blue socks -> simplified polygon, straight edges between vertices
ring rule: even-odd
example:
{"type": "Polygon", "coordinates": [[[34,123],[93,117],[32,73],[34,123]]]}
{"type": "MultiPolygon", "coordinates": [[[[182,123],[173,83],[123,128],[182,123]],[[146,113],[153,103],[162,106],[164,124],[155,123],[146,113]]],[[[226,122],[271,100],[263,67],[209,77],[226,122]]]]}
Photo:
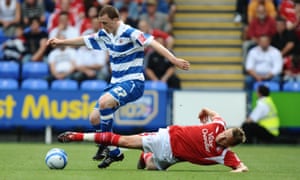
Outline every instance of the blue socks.
{"type": "Polygon", "coordinates": [[[100,117],[101,121],[100,126],[101,132],[111,132],[112,130],[113,114],[114,111],[111,109],[103,109],[105,110],[100,110],[100,117]]]}

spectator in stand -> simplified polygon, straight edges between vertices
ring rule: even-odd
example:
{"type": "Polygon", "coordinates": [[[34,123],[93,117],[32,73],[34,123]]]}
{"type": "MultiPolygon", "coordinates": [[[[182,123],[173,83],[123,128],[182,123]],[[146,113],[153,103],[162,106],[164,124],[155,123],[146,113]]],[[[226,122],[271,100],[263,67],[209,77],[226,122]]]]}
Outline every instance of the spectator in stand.
{"type": "Polygon", "coordinates": [[[119,11],[121,19],[124,23],[129,25],[135,28],[137,28],[138,21],[131,18],[129,16],[127,7],[121,7],[119,11]]]}
{"type": "MultiPolygon", "coordinates": [[[[67,79],[70,79],[73,74],[75,70],[76,56],[76,51],[75,49],[70,47],[60,46],[61,47],[57,47],[50,52],[48,58],[48,62],[50,69],[50,74],[51,75],[46,78],[50,85],[53,80],[67,79]]],[[[65,37],[62,33],[58,33],[58,38],[65,39],[65,37]]]]}
{"type": "Polygon", "coordinates": [[[278,13],[279,11],[279,16],[285,19],[286,21],[286,25],[287,29],[291,30],[295,28],[297,21],[295,5],[294,0],[281,0],[279,7],[278,13]]]}
{"type": "Polygon", "coordinates": [[[128,0],[119,0],[114,3],[114,5],[119,11],[120,13],[121,11],[121,9],[127,9],[128,14],[128,18],[134,21],[138,21],[139,17],[139,7],[136,1],[128,0]]]}
{"type": "Polygon", "coordinates": [[[277,11],[275,6],[273,2],[273,0],[251,0],[249,4],[248,5],[248,9],[247,13],[248,19],[248,23],[252,23],[251,22],[256,16],[257,18],[257,10],[258,6],[262,5],[266,8],[265,9],[267,16],[269,16],[275,19],[277,15],[277,11]]]}
{"type": "Polygon", "coordinates": [[[174,42],[174,38],[172,36],[165,32],[158,29],[155,29],[151,28],[149,24],[144,20],[140,20],[138,24],[138,28],[143,32],[152,35],[155,39],[159,38],[163,40],[163,44],[165,44],[167,48],[167,49],[172,50],[173,48],[174,42]]]}
{"type": "Polygon", "coordinates": [[[263,35],[259,37],[258,44],[257,46],[250,50],[246,60],[246,70],[248,74],[247,78],[246,76],[246,81],[248,89],[252,90],[254,81],[255,82],[266,81],[272,80],[270,81],[275,81],[279,82],[280,77],[279,76],[282,70],[283,64],[283,60],[280,51],[276,48],[270,45],[270,37],[266,35],[263,35]]]}
{"type": "Polygon", "coordinates": [[[92,28],[92,19],[95,17],[97,17],[98,9],[98,8],[94,6],[90,6],[88,10],[86,16],[83,20],[80,27],[80,34],[81,34],[85,31],[92,28]]]}
{"type": "Polygon", "coordinates": [[[41,25],[45,26],[46,25],[46,21],[44,5],[42,1],[38,0],[26,0],[22,3],[21,7],[22,13],[22,22],[25,27],[27,27],[30,25],[29,20],[30,19],[35,17],[39,17],[39,22],[40,20],[41,25]]]}
{"type": "Polygon", "coordinates": [[[247,17],[248,0],[236,0],[236,8],[235,12],[236,14],[234,18],[234,22],[236,23],[240,23],[241,22],[245,24],[248,24],[247,17]]]}
{"type": "Polygon", "coordinates": [[[247,56],[246,62],[245,69],[247,73],[246,80],[246,85],[247,97],[248,103],[250,103],[252,99],[251,95],[254,83],[257,82],[265,81],[269,81],[280,82],[280,74],[282,71],[283,65],[283,61],[282,56],[279,50],[276,48],[270,45],[270,37],[266,35],[263,35],[259,37],[258,41],[258,45],[250,50],[247,56]]]}
{"type": "Polygon", "coordinates": [[[56,11],[68,11],[70,13],[75,15],[75,21],[77,25],[85,16],[85,9],[84,5],[83,0],[56,0],[55,7],[56,11]],[[66,5],[68,6],[65,6],[66,5]],[[68,7],[70,8],[67,8],[68,7]]]}
{"type": "Polygon", "coordinates": [[[147,0],[146,2],[147,8],[147,12],[142,14],[140,17],[140,20],[145,20],[151,27],[155,29],[159,29],[165,32],[170,33],[172,32],[172,26],[170,22],[169,21],[168,15],[157,11],[157,1],[155,0],[147,0]]]}
{"type": "Polygon", "coordinates": [[[72,26],[76,26],[76,14],[75,14],[71,11],[70,2],[69,0],[63,0],[59,1],[61,2],[60,8],[55,10],[55,12],[50,15],[47,26],[48,32],[50,32],[55,28],[58,26],[61,13],[62,12],[68,13],[67,14],[67,18],[68,24],[72,26]]]}
{"type": "MultiPolygon", "coordinates": [[[[181,87],[180,80],[177,76],[175,72],[176,72],[176,69],[174,65],[163,56],[161,55],[156,51],[152,51],[149,55],[147,59],[147,64],[145,72],[146,73],[146,77],[148,80],[157,81],[161,81],[167,83],[168,87],[168,88],[175,89],[180,89],[181,87]]],[[[159,38],[155,39],[162,44],[164,44],[163,39],[159,38]]]]}
{"type": "Polygon", "coordinates": [[[45,28],[42,27],[38,17],[34,17],[36,18],[31,18],[29,21],[30,27],[24,30],[25,45],[27,48],[27,52],[25,56],[22,61],[24,62],[31,61],[44,61],[45,57],[48,53],[48,45],[47,47],[48,34],[45,28]]]}
{"type": "Polygon", "coordinates": [[[43,0],[44,7],[46,12],[49,13],[53,13],[55,9],[55,1],[53,0],[43,0]]]}
{"type": "Polygon", "coordinates": [[[15,35],[15,30],[16,26],[20,24],[21,20],[21,6],[18,0],[1,0],[0,3],[0,30],[1,28],[5,35],[6,36],[11,37],[15,35]]]}
{"type": "Polygon", "coordinates": [[[295,4],[296,16],[297,20],[296,25],[294,29],[297,38],[296,39],[296,43],[295,52],[300,52],[300,0],[295,0],[295,4]]]}
{"type": "MultiPolygon", "coordinates": [[[[167,15],[169,15],[176,12],[176,5],[174,0],[156,0],[157,6],[157,11],[167,15]]],[[[147,11],[147,0],[140,0],[143,2],[140,2],[141,6],[141,14],[146,13],[147,11]]]]}
{"type": "Polygon", "coordinates": [[[115,4],[114,3],[114,0],[94,0],[98,2],[99,5],[100,3],[100,6],[111,5],[115,4]]]}
{"type": "Polygon", "coordinates": [[[242,129],[244,130],[246,137],[246,143],[251,144],[257,142],[271,143],[279,134],[279,125],[280,121],[278,115],[276,106],[270,96],[270,92],[269,88],[263,85],[259,85],[257,91],[258,99],[256,105],[256,106],[251,113],[244,123],[243,122],[242,129]]]}
{"type": "Polygon", "coordinates": [[[287,26],[285,19],[278,17],[276,20],[276,30],[277,30],[276,34],[272,37],[271,44],[273,46],[281,51],[281,54],[283,58],[285,58],[292,54],[294,52],[294,48],[296,43],[296,36],[295,31],[286,29],[286,24],[287,26]]]}
{"type": "Polygon", "coordinates": [[[19,25],[18,27],[17,25],[15,32],[15,36],[11,39],[9,39],[2,44],[2,48],[1,50],[3,53],[3,59],[6,60],[12,60],[17,62],[21,64],[22,62],[22,58],[25,53],[26,49],[24,42],[23,29],[21,25],[19,25]]]}
{"type": "Polygon", "coordinates": [[[283,74],[283,80],[284,82],[289,81],[296,81],[300,82],[300,53],[298,52],[297,54],[293,54],[293,55],[286,58],[285,58],[283,74]]]}
{"type": "Polygon", "coordinates": [[[68,21],[68,17],[69,13],[67,12],[62,11],[59,15],[59,22],[58,26],[51,31],[49,35],[49,38],[53,38],[57,36],[59,32],[60,33],[64,33],[63,34],[67,39],[72,38],[79,36],[79,30],[73,26],[70,25],[68,21]]]}
{"type": "Polygon", "coordinates": [[[110,73],[109,74],[108,61],[109,57],[107,52],[105,51],[99,51],[87,49],[86,47],[80,47],[77,51],[76,71],[72,76],[72,78],[80,83],[85,80],[89,80],[100,79],[107,81],[109,81],[110,73]]]}
{"type": "Polygon", "coordinates": [[[249,27],[245,29],[245,34],[247,34],[247,35],[243,44],[243,59],[245,59],[248,52],[251,48],[258,44],[258,38],[262,35],[266,35],[270,37],[272,37],[276,32],[276,20],[271,17],[267,15],[265,8],[263,5],[259,5],[257,8],[256,13],[256,17],[249,23],[249,27]]]}
{"type": "Polygon", "coordinates": [[[172,23],[174,22],[175,18],[175,16],[177,9],[176,5],[175,0],[166,0],[167,2],[168,8],[168,12],[169,22],[172,23]]]}
{"type": "MultiPolygon", "coordinates": [[[[82,82],[83,80],[96,79],[102,79],[108,81],[110,76],[109,69],[109,56],[107,51],[101,50],[88,49],[87,47],[83,46],[77,50],[76,68],[76,72],[72,77],[72,79],[79,81],[77,82],[82,82]]],[[[82,35],[86,35],[96,33],[98,32],[101,26],[101,25],[98,20],[98,17],[94,17],[92,20],[92,27],[84,32],[82,35]]]]}

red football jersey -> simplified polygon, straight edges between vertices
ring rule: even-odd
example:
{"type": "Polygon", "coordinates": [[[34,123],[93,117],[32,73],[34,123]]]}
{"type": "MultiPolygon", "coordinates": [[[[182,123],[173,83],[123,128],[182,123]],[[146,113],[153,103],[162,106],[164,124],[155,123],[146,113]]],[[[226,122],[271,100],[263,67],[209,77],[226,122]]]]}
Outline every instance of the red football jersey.
{"type": "Polygon", "coordinates": [[[169,127],[170,141],[173,154],[175,157],[183,161],[188,161],[195,164],[206,165],[218,164],[222,164],[230,167],[234,169],[240,164],[240,160],[235,153],[228,148],[224,148],[217,145],[215,141],[217,135],[226,130],[225,123],[221,117],[215,117],[212,122],[204,125],[186,126],[178,126],[174,125],[169,127]]]}

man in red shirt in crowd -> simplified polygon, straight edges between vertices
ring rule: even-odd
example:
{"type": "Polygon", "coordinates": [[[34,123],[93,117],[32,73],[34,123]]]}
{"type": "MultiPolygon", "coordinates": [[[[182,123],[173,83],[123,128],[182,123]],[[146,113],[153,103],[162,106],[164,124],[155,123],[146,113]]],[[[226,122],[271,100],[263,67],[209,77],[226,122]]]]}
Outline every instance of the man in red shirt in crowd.
{"type": "Polygon", "coordinates": [[[167,128],[161,129],[157,132],[151,133],[145,133],[137,135],[123,136],[111,132],[95,133],[89,133],[67,132],[63,133],[58,136],[58,140],[61,142],[82,141],[90,141],[106,145],[111,145],[135,149],[139,149],[143,150],[138,163],[138,169],[159,170],[165,170],[172,165],[178,162],[188,161],[194,164],[205,165],[222,164],[233,169],[231,172],[245,172],[249,170],[240,160],[235,153],[230,150],[229,147],[245,142],[245,133],[239,128],[234,128],[226,129],[224,120],[216,112],[204,107],[199,114],[199,118],[202,125],[186,126],[182,126],[174,125],[167,128]],[[213,122],[208,123],[209,118],[213,122]]]}
{"type": "Polygon", "coordinates": [[[250,22],[247,34],[249,39],[255,42],[256,44],[258,41],[258,37],[260,37],[262,35],[266,35],[270,37],[272,37],[276,32],[276,23],[275,19],[267,15],[265,8],[263,5],[259,5],[257,8],[257,16],[250,22]]]}

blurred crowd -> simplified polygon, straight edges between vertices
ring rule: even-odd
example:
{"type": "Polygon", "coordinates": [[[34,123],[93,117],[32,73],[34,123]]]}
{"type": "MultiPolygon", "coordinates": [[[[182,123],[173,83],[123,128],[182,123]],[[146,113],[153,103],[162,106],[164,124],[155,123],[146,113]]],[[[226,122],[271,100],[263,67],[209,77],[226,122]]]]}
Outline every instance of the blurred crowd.
{"type": "MultiPolygon", "coordinates": [[[[172,24],[174,20],[174,15],[176,11],[176,5],[173,0],[0,0],[0,40],[1,48],[0,61],[13,61],[17,62],[21,65],[28,62],[43,62],[49,65],[50,74],[46,78],[50,84],[53,80],[62,79],[70,79],[77,80],[79,83],[85,80],[96,79],[103,79],[109,82],[110,74],[109,54],[104,51],[100,51],[90,50],[85,47],[58,47],[54,48],[47,45],[47,40],[54,37],[61,38],[72,38],[97,32],[101,26],[98,20],[97,16],[102,7],[107,4],[112,5],[119,9],[121,20],[125,23],[144,32],[152,35],[171,51],[174,43],[174,38],[172,34],[172,24]]],[[[151,49],[146,49],[145,74],[148,80],[163,81],[167,82],[170,88],[180,88],[180,83],[175,73],[175,67],[166,60],[156,61],[162,58],[151,49]],[[159,64],[161,68],[152,68],[159,64]],[[173,82],[174,80],[179,82],[173,82]]]]}
{"type": "Polygon", "coordinates": [[[246,90],[252,89],[254,83],[264,81],[275,81],[282,85],[283,83],[293,81],[300,81],[300,0],[237,0],[236,7],[236,15],[233,21],[241,23],[244,25],[242,38],[243,40],[243,55],[246,78],[246,90]]]}

